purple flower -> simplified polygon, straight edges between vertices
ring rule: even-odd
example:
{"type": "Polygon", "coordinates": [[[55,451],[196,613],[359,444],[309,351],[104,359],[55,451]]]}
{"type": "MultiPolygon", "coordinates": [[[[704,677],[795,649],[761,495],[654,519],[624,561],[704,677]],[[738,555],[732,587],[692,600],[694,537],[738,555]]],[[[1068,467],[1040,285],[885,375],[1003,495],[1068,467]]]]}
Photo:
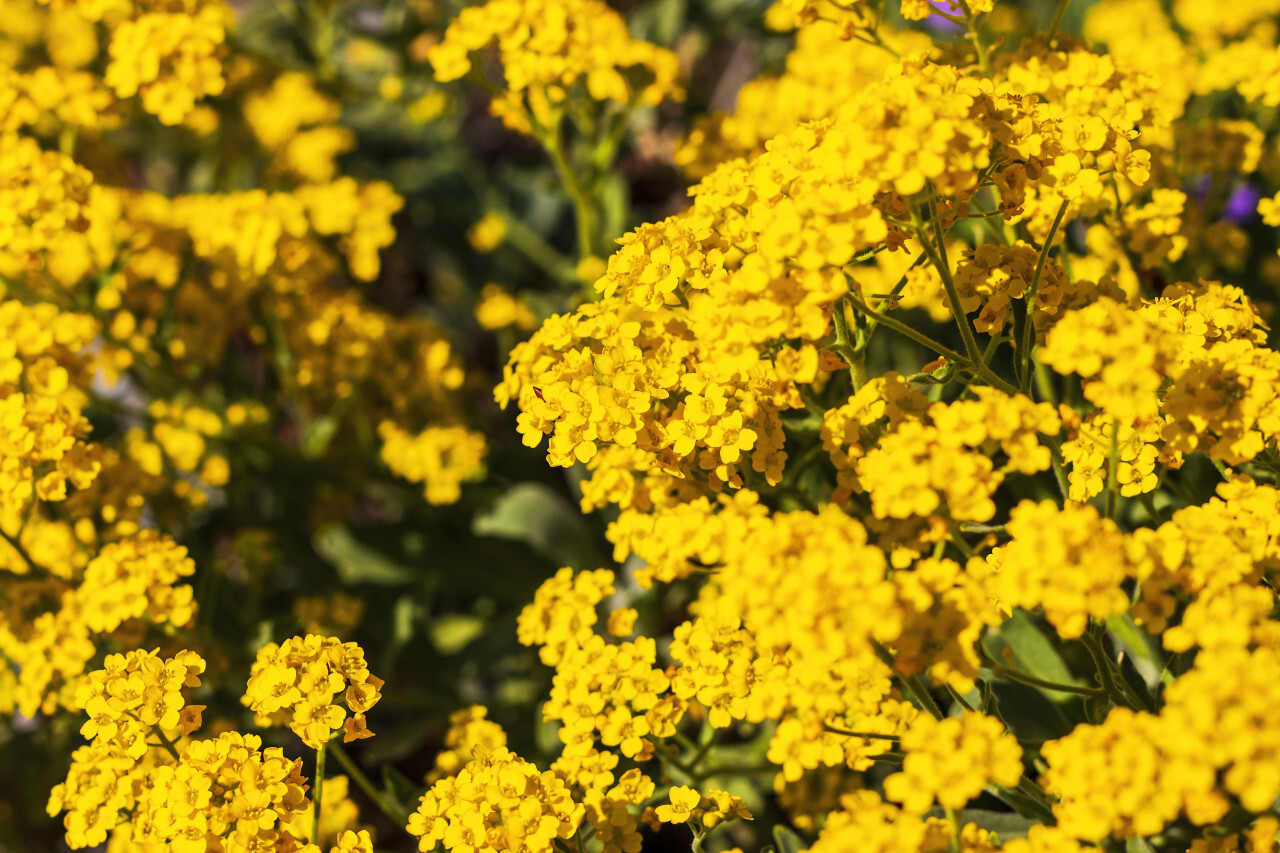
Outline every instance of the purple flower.
{"type": "Polygon", "coordinates": [[[1243,183],[1235,188],[1223,207],[1222,219],[1236,225],[1241,225],[1248,221],[1256,214],[1257,204],[1260,198],[1260,193],[1248,183],[1243,183]]]}
{"type": "MultiPolygon", "coordinates": [[[[946,34],[956,34],[963,32],[963,28],[954,22],[942,17],[935,12],[923,21],[925,27],[936,32],[946,34]]],[[[941,2],[931,2],[931,5],[950,14],[956,9],[944,0],[941,2]]]]}

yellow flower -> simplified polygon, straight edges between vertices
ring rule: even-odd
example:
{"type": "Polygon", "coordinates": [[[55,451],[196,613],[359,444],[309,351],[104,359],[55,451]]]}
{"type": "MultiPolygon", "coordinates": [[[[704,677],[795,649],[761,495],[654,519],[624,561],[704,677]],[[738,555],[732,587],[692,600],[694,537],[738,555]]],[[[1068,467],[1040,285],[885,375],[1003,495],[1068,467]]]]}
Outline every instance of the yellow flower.
{"type": "Polygon", "coordinates": [[[694,818],[694,812],[702,801],[702,795],[696,790],[690,787],[682,786],[673,786],[669,792],[669,804],[656,807],[659,820],[668,823],[686,823],[694,818]]]}

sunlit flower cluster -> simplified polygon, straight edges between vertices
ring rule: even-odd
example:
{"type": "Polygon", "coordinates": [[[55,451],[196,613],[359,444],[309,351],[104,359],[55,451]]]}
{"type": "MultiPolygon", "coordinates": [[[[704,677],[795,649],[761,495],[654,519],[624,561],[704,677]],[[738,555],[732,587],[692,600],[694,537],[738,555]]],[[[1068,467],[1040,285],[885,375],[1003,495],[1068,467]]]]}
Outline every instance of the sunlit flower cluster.
{"type": "Polygon", "coordinates": [[[349,741],[373,736],[365,726],[365,714],[381,697],[382,681],[369,672],[362,649],[358,645],[316,635],[286,639],[281,645],[269,644],[260,649],[248,682],[244,700],[262,724],[270,724],[279,716],[309,747],[318,748],[329,740],[337,730],[343,731],[343,741],[349,741]],[[339,693],[346,708],[338,704],[339,693]]]}
{"type": "Polygon", "coordinates": [[[1271,347],[1280,279],[1280,0],[997,4],[989,0],[778,0],[759,21],[721,3],[489,0],[472,4],[227,3],[222,0],[0,0],[0,743],[67,745],[47,807],[69,847],[123,853],[362,853],[410,847],[459,853],[634,853],[680,834],[697,850],[1017,852],[1280,850],[1280,351],[1271,347]]]}

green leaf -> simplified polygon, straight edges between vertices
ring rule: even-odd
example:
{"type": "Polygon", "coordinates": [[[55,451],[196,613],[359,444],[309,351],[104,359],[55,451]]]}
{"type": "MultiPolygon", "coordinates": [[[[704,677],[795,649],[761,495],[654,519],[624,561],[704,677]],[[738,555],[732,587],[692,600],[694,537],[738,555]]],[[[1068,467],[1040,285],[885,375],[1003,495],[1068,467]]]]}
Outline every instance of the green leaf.
{"type": "Polygon", "coordinates": [[[998,700],[990,684],[983,679],[979,679],[976,684],[980,695],[981,709],[984,714],[996,717],[1007,730],[1011,727],[1000,711],[998,700]]]}
{"type": "Polygon", "coordinates": [[[966,809],[961,812],[961,823],[973,823],[983,829],[997,833],[1002,841],[1012,838],[1026,837],[1030,827],[1041,822],[1033,818],[1026,817],[1015,812],[1001,812],[979,809],[966,809]]]}
{"type": "Polygon", "coordinates": [[[799,835],[789,828],[781,825],[775,825],[773,829],[773,837],[778,853],[799,853],[806,850],[808,846],[799,835]]]}
{"type": "MultiPolygon", "coordinates": [[[[1016,789],[993,785],[991,789],[999,799],[1014,808],[1020,814],[1033,816],[1044,813],[1045,809],[1033,798],[1016,789]]],[[[1032,817],[1033,822],[1043,822],[1043,820],[1032,817]]],[[[1051,818],[1053,813],[1049,812],[1047,816],[1051,818]]]]}
{"type": "Polygon", "coordinates": [[[579,570],[599,567],[601,561],[592,532],[580,512],[560,495],[547,486],[539,483],[521,483],[513,487],[497,500],[489,510],[478,515],[473,523],[473,532],[478,536],[489,536],[522,542],[558,566],[569,566],[579,570]]]}
{"type": "Polygon", "coordinates": [[[412,638],[414,631],[414,624],[418,616],[418,606],[413,595],[403,594],[396,600],[393,611],[393,630],[392,637],[394,645],[398,647],[406,643],[412,638]]]}
{"type": "Polygon", "coordinates": [[[628,217],[631,207],[629,185],[616,174],[609,174],[601,179],[598,190],[601,203],[601,225],[604,233],[621,233],[627,230],[628,217]]]}
{"type": "Polygon", "coordinates": [[[1136,625],[1129,614],[1108,616],[1106,625],[1114,640],[1128,652],[1128,657],[1137,671],[1150,689],[1159,683],[1161,662],[1164,657],[1156,642],[1147,632],[1136,625]]]}
{"type": "MultiPolygon", "coordinates": [[[[380,726],[376,737],[363,742],[367,744],[361,752],[364,765],[368,767],[384,766],[389,767],[392,762],[405,760],[422,750],[435,734],[421,721],[429,716],[424,712],[421,716],[414,718],[406,718],[403,723],[398,723],[384,731],[380,726]]],[[[416,798],[411,802],[416,806],[416,798]]]]}
{"type": "Polygon", "coordinates": [[[314,536],[313,545],[316,551],[333,566],[344,583],[351,585],[362,583],[384,585],[396,585],[410,582],[416,575],[413,569],[398,563],[381,553],[358,541],[352,532],[343,525],[332,524],[321,528],[314,536]]]}
{"type": "Polygon", "coordinates": [[[1035,747],[1047,740],[1055,739],[1067,735],[1077,722],[1069,712],[1074,709],[1071,705],[1054,701],[1044,691],[1012,681],[994,681],[990,686],[993,697],[1000,710],[1000,715],[1007,727],[1025,747],[1035,747]]]}
{"type": "MultiPolygon", "coordinates": [[[[1051,641],[1044,635],[1026,611],[1015,610],[1012,616],[997,628],[988,633],[986,643],[988,654],[996,661],[1004,661],[1003,650],[1010,649],[1012,653],[1009,663],[1018,670],[1047,681],[1074,685],[1078,682],[1051,641]]],[[[1042,693],[1057,702],[1067,702],[1076,698],[1073,694],[1043,688],[1042,693]]]]}
{"type": "Polygon", "coordinates": [[[403,814],[409,814],[416,810],[417,804],[425,789],[415,783],[392,765],[388,764],[383,766],[383,778],[384,788],[391,803],[403,814]]]}
{"type": "Polygon", "coordinates": [[[1138,838],[1126,840],[1126,853],[1156,853],[1151,844],[1144,839],[1138,838]]]}
{"type": "Polygon", "coordinates": [[[639,38],[665,46],[672,46],[684,25],[687,14],[686,0],[656,0],[640,7],[631,17],[631,28],[639,38]]]}
{"type": "Polygon", "coordinates": [[[442,655],[448,656],[458,652],[484,632],[486,622],[483,618],[470,614],[450,613],[432,620],[428,630],[431,641],[442,655]]]}
{"type": "Polygon", "coordinates": [[[307,424],[301,443],[301,449],[304,456],[314,458],[320,456],[326,449],[336,433],[339,423],[339,419],[331,415],[326,414],[307,424]]]}

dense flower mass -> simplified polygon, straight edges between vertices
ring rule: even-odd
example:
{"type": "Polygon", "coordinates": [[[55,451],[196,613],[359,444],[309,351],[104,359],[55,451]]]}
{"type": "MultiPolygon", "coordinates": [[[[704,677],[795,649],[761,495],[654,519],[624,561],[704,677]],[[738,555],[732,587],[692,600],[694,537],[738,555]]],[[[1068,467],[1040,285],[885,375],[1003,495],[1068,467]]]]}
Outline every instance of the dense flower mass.
{"type": "Polygon", "coordinates": [[[248,682],[244,700],[262,724],[270,724],[276,715],[286,719],[290,728],[310,747],[319,748],[333,736],[335,730],[342,729],[344,742],[372,736],[365,726],[365,713],[380,699],[383,682],[369,672],[362,649],[358,645],[316,635],[288,639],[280,645],[270,644],[260,649],[248,682]],[[346,709],[337,704],[339,693],[346,709]]]}
{"type": "Polygon", "coordinates": [[[677,58],[671,52],[629,36],[625,20],[600,0],[493,0],[483,5],[463,10],[446,31],[443,40],[429,50],[428,57],[440,81],[460,79],[473,70],[483,74],[483,64],[476,53],[496,44],[503,79],[495,85],[501,94],[491,102],[490,109],[513,128],[532,132],[534,125],[548,129],[558,122],[558,112],[570,106],[578,88],[593,101],[656,104],[666,98],[682,96],[677,58]],[[646,84],[637,85],[635,80],[648,76],[646,84]]]}
{"type": "Polygon", "coordinates": [[[643,850],[918,853],[1277,853],[1280,834],[1280,350],[1273,349],[1280,276],[1280,1],[777,0],[771,4],[504,0],[380,3],[345,0],[0,0],[0,767],[0,846],[138,853],[638,853],[643,850]]]}

